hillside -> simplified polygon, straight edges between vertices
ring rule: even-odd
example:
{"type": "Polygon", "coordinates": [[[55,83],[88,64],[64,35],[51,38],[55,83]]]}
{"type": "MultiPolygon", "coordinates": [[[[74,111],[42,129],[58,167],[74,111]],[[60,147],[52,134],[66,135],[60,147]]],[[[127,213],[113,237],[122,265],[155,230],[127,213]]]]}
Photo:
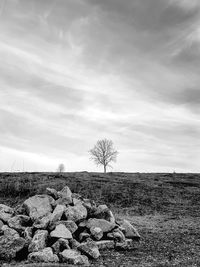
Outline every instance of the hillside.
{"type": "Polygon", "coordinates": [[[52,187],[59,190],[66,184],[74,191],[94,200],[98,203],[106,203],[114,212],[117,217],[121,217],[129,219],[139,230],[142,236],[142,240],[135,252],[126,252],[112,253],[112,251],[105,252],[97,263],[94,262],[93,266],[137,266],[141,267],[146,266],[200,266],[200,258],[199,254],[200,240],[200,174],[134,173],[111,173],[105,174],[99,173],[78,172],[74,173],[0,173],[0,203],[16,205],[22,202],[27,196],[45,192],[45,187],[52,187]]]}

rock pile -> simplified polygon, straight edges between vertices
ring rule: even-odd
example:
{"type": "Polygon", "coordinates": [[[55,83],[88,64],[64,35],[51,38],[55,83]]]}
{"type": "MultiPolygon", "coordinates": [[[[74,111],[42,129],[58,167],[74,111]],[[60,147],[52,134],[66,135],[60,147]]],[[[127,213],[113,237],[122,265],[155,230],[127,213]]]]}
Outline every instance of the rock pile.
{"type": "Polygon", "coordinates": [[[61,262],[89,266],[88,258],[93,259],[97,259],[100,255],[100,250],[105,249],[131,249],[134,245],[134,240],[138,241],[141,238],[137,231],[128,221],[124,220],[120,222],[116,221],[113,214],[106,205],[97,205],[91,200],[82,198],[79,194],[72,193],[69,187],[65,186],[62,190],[58,192],[54,189],[50,188],[46,188],[46,194],[42,195],[36,195],[29,198],[21,205],[15,208],[9,207],[0,203],[0,260],[9,261],[13,259],[22,260],[27,260],[30,262],[41,262],[54,263],[61,262]]]}

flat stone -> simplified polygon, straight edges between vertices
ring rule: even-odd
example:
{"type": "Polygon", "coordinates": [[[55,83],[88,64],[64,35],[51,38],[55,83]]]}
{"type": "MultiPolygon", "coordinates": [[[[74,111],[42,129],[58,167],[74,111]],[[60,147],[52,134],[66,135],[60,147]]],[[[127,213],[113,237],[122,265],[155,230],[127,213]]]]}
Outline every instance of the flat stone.
{"type": "Polygon", "coordinates": [[[66,225],[60,224],[56,226],[55,230],[50,233],[51,238],[52,237],[59,238],[71,239],[72,238],[72,234],[71,233],[65,226],[66,225]]]}
{"type": "Polygon", "coordinates": [[[41,250],[45,248],[46,247],[46,243],[48,234],[48,231],[46,230],[37,230],[28,248],[29,252],[36,252],[41,250]]]}
{"type": "Polygon", "coordinates": [[[82,255],[76,250],[70,249],[66,249],[68,250],[64,250],[61,254],[60,252],[61,259],[62,257],[62,262],[67,262],[65,263],[76,265],[80,265],[89,266],[89,262],[87,257],[83,255],[82,255]]]}
{"type": "Polygon", "coordinates": [[[46,195],[35,195],[35,196],[28,198],[25,202],[24,200],[23,206],[26,210],[27,214],[30,216],[33,221],[37,220],[48,215],[52,212],[52,207],[51,202],[52,204],[53,200],[50,196],[46,195]]]}
{"type": "Polygon", "coordinates": [[[54,263],[58,263],[59,261],[59,259],[57,255],[53,254],[52,248],[48,247],[42,250],[37,252],[33,252],[28,255],[28,260],[31,262],[37,262],[54,263]]]}
{"type": "Polygon", "coordinates": [[[96,227],[100,228],[103,232],[104,233],[106,233],[112,231],[116,226],[115,224],[107,221],[103,219],[98,219],[92,218],[88,220],[87,223],[86,227],[90,229],[96,227]]]}
{"type": "Polygon", "coordinates": [[[111,249],[114,249],[115,245],[114,241],[112,240],[99,240],[101,241],[96,241],[96,245],[97,245],[99,250],[105,250],[109,249],[107,250],[111,249]]]}

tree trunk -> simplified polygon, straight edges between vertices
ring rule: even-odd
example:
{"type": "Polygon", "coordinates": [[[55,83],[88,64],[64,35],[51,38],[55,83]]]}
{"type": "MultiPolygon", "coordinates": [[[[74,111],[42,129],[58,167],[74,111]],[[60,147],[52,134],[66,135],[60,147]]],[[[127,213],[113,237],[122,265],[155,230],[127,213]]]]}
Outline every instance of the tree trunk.
{"type": "Polygon", "coordinates": [[[106,165],[104,165],[104,173],[106,173],[106,165]]]}

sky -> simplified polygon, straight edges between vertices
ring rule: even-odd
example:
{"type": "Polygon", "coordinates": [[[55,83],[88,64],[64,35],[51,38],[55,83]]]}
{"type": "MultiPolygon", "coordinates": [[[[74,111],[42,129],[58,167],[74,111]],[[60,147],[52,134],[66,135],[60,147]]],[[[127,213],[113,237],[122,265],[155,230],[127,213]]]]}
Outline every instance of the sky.
{"type": "Polygon", "coordinates": [[[199,73],[200,63],[200,0],[0,0],[0,171],[55,171],[59,163],[63,163],[67,171],[102,171],[102,168],[95,166],[91,160],[88,152],[98,140],[105,138],[111,139],[119,153],[117,160],[108,171],[141,172],[200,172],[200,77],[199,73]]]}

